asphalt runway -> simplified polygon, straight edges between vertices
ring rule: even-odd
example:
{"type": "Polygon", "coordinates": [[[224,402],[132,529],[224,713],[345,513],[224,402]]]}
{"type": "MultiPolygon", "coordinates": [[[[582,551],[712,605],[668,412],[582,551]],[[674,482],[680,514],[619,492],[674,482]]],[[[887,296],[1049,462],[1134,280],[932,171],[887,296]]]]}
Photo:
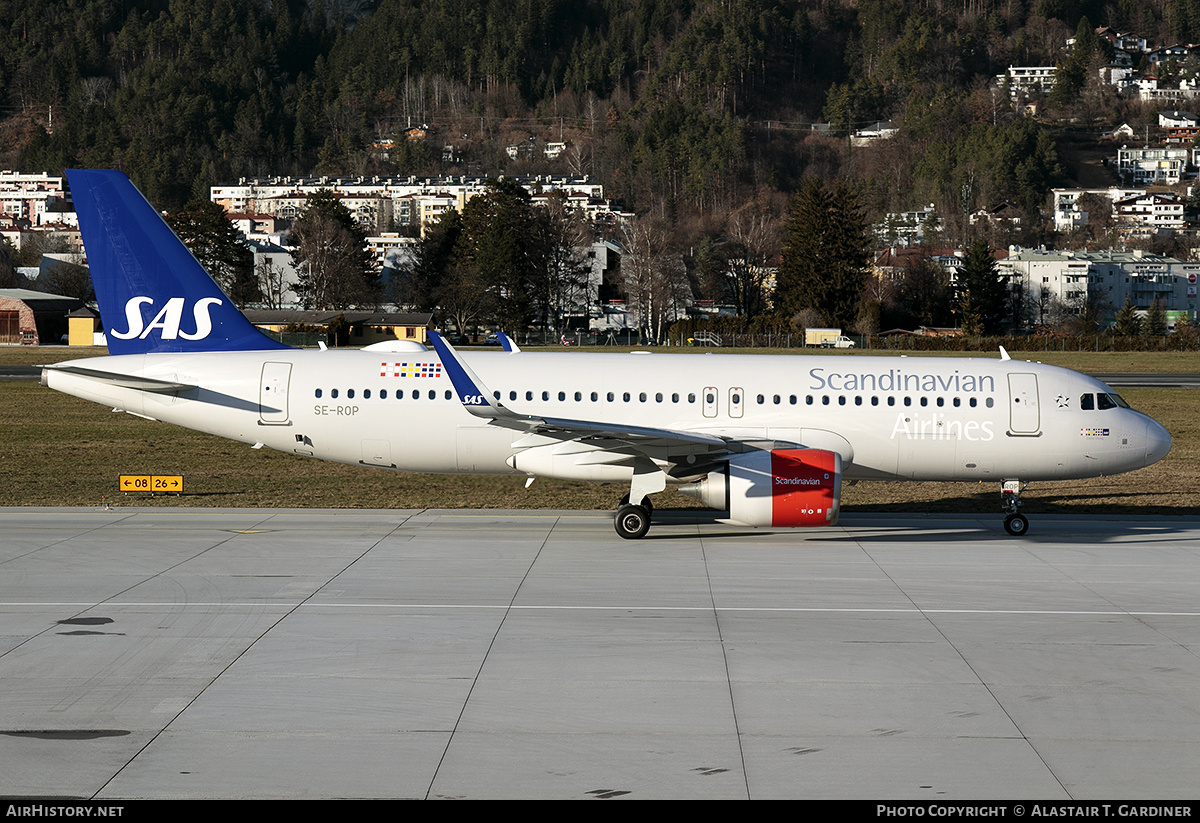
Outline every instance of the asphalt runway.
{"type": "Polygon", "coordinates": [[[666,511],[643,542],[618,540],[606,512],[10,508],[0,512],[0,796],[96,798],[548,798],[1195,799],[1200,758],[1200,519],[1033,515],[1027,538],[1008,537],[997,516],[844,514],[842,526],[826,530],[772,531],[678,522],[666,511]]]}

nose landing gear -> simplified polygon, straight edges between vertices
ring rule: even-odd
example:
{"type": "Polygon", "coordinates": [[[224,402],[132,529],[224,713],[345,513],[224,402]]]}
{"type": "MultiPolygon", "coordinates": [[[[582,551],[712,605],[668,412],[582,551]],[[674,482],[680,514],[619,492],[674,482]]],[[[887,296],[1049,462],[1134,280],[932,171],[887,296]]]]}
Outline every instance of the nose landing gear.
{"type": "Polygon", "coordinates": [[[1019,497],[1029,483],[1022,484],[1019,480],[1005,480],[1002,485],[1002,509],[1006,514],[1004,525],[1005,530],[1011,535],[1020,537],[1027,533],[1029,526],[1028,518],[1018,512],[1023,504],[1019,497]]]}

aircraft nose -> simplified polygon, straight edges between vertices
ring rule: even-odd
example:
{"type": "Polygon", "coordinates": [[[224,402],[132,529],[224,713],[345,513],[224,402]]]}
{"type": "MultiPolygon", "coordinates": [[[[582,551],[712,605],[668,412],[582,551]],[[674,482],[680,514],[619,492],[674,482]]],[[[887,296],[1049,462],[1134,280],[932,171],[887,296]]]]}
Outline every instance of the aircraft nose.
{"type": "Polygon", "coordinates": [[[1157,462],[1167,455],[1172,445],[1172,439],[1170,434],[1161,424],[1151,419],[1146,422],[1146,461],[1145,465],[1149,466],[1157,462]]]}

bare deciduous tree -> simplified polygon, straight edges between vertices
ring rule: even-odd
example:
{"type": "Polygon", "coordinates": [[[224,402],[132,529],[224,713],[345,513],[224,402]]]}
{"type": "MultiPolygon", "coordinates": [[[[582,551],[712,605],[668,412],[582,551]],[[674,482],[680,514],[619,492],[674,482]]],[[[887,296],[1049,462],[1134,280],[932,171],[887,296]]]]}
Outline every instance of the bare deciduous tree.
{"type": "Polygon", "coordinates": [[[663,329],[669,319],[673,318],[678,308],[690,295],[685,266],[680,255],[669,250],[668,243],[669,234],[661,223],[643,215],[630,221],[622,229],[622,244],[625,250],[621,260],[621,273],[630,307],[637,315],[640,329],[653,341],[660,342],[663,329]]]}
{"type": "Polygon", "coordinates": [[[339,221],[320,212],[314,212],[297,221],[292,233],[292,240],[295,246],[294,256],[299,274],[298,292],[305,308],[321,310],[340,309],[374,303],[376,298],[366,281],[360,264],[360,256],[354,253],[360,241],[339,221]]]}

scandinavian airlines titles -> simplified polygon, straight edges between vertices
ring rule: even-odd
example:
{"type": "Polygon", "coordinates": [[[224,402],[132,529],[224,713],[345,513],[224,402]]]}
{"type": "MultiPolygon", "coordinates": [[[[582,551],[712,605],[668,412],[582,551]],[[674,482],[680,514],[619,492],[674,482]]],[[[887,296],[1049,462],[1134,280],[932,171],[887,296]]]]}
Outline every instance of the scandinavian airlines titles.
{"type": "Polygon", "coordinates": [[[810,390],[857,391],[909,391],[971,393],[995,393],[995,379],[989,375],[962,374],[958,369],[947,375],[928,373],[911,373],[895,368],[880,372],[833,372],[820,367],[810,369],[810,390]]]}
{"type": "Polygon", "coordinates": [[[911,440],[963,440],[977,442],[991,441],[994,437],[992,421],[960,420],[945,420],[946,415],[939,413],[923,416],[915,413],[907,414],[901,411],[897,416],[891,434],[891,439],[903,438],[911,440]]]}

